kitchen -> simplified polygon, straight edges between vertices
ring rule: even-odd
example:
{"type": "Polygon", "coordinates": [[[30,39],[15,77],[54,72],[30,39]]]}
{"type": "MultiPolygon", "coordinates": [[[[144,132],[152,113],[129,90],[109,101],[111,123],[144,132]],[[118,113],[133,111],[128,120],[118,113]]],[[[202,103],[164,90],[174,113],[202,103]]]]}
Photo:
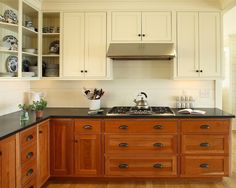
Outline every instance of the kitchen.
{"type": "MultiPolygon", "coordinates": [[[[1,72],[7,72],[5,68],[6,56],[12,55],[17,56],[19,62],[26,60],[38,61],[37,76],[31,77],[24,77],[32,71],[24,73],[27,67],[20,63],[17,69],[17,76],[1,78],[1,94],[0,112],[2,116],[19,110],[18,105],[27,102],[28,92],[33,91],[43,92],[48,103],[48,107],[58,108],[59,111],[46,111],[45,117],[59,117],[60,113],[64,117],[78,117],[72,108],[86,108],[86,111],[81,111],[81,117],[87,116],[89,101],[84,95],[83,88],[102,88],[105,92],[101,99],[101,108],[108,108],[119,106],[135,106],[134,99],[142,91],[147,94],[147,101],[150,106],[166,106],[175,108],[177,97],[185,96],[192,97],[196,108],[222,108],[222,80],[224,72],[223,64],[221,20],[223,12],[234,6],[234,1],[227,1],[223,2],[211,0],[203,1],[188,0],[184,1],[140,1],[77,1],[50,0],[40,1],[21,1],[12,5],[13,0],[7,1],[2,0],[0,5],[5,4],[14,10],[18,9],[19,28],[13,26],[1,24],[3,28],[2,39],[7,33],[3,33],[10,27],[10,33],[18,39],[18,52],[1,50],[1,58],[4,58],[1,65],[1,72]],[[142,60],[138,59],[132,60],[114,60],[105,57],[110,43],[135,43],[139,44],[146,43],[155,43],[174,44],[176,52],[174,60],[142,60]],[[59,70],[58,77],[49,77],[50,72],[45,73],[45,65],[49,70],[47,62],[51,62],[57,65],[55,69],[59,70]],[[37,32],[31,32],[24,26],[27,16],[32,17],[34,28],[42,28],[37,32]],[[48,50],[53,53],[56,48],[49,48],[52,42],[59,40],[61,49],[56,54],[48,54],[48,50]],[[22,48],[38,48],[38,55],[26,53],[22,48]],[[56,29],[55,33],[47,33],[51,25],[56,29]],[[153,20],[164,27],[152,27],[153,20]],[[59,108],[68,108],[68,112],[62,113],[59,108]],[[153,38],[148,39],[148,32],[154,33],[153,38]],[[94,48],[99,42],[100,48],[94,48]],[[203,68],[204,73],[200,72],[203,68]]],[[[179,138],[179,133],[174,131],[170,133],[162,133],[167,137],[179,138]]],[[[50,134],[53,134],[54,126],[58,121],[51,119],[50,124],[50,134]]],[[[121,186],[128,184],[132,187],[134,182],[131,178],[131,182],[116,183],[121,186]]],[[[152,186],[151,180],[145,181],[144,186],[152,186]]],[[[96,132],[95,136],[89,135],[94,139],[101,133],[96,132]]],[[[78,131],[78,138],[85,135],[78,131]]],[[[105,172],[103,164],[99,172],[105,172]]],[[[17,170],[17,178],[20,173],[20,166],[17,170]]],[[[9,8],[3,8],[2,15],[9,8]]],[[[233,117],[225,114],[227,120],[233,117]]],[[[68,123],[77,124],[72,119],[68,123]]],[[[22,182],[18,182],[17,186],[21,187],[22,182]]],[[[180,172],[179,167],[177,171],[178,177],[180,172]]],[[[156,181],[153,185],[160,185],[156,181]]],[[[100,184],[95,182],[94,187],[100,184]]],[[[171,121],[173,117],[167,116],[171,121]]],[[[82,184],[77,186],[84,186],[88,184],[82,184]]],[[[181,127],[179,122],[176,127],[181,127]]],[[[228,136],[227,130],[224,136],[228,136]]],[[[102,118],[102,128],[104,123],[102,118]]],[[[224,155],[228,155],[226,150],[224,155]]]]}

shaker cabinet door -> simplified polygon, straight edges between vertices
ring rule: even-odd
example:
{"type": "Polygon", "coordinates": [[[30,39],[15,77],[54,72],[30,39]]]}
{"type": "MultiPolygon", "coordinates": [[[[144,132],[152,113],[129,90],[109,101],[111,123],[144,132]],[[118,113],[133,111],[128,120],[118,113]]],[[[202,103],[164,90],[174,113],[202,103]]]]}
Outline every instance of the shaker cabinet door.
{"type": "Polygon", "coordinates": [[[1,141],[0,142],[0,187],[3,188],[15,188],[16,186],[16,139],[15,135],[10,137],[9,137],[1,141]]]}
{"type": "Polygon", "coordinates": [[[62,75],[65,77],[83,77],[84,73],[83,74],[84,68],[84,59],[85,61],[84,54],[84,13],[64,13],[63,22],[63,54],[62,71],[62,75]]]}
{"type": "Polygon", "coordinates": [[[112,36],[112,41],[141,41],[141,12],[113,12],[112,15],[112,26],[111,30],[112,36]]]}
{"type": "Polygon", "coordinates": [[[106,13],[85,13],[85,69],[85,78],[97,78],[101,77],[101,78],[106,76],[106,70],[107,66],[106,59],[106,52],[107,48],[106,43],[106,13]]]}
{"type": "Polygon", "coordinates": [[[198,63],[198,13],[196,12],[178,12],[177,15],[177,65],[176,70],[177,68],[177,76],[180,77],[199,77],[199,73],[195,71],[199,70],[198,63]]]}
{"type": "Polygon", "coordinates": [[[142,40],[145,41],[171,41],[171,34],[172,36],[171,27],[171,12],[142,12],[142,40]]]}
{"type": "Polygon", "coordinates": [[[202,70],[201,75],[201,76],[206,77],[215,77],[220,76],[220,56],[221,52],[220,47],[220,17],[219,13],[199,13],[199,54],[200,70],[202,70]]]}

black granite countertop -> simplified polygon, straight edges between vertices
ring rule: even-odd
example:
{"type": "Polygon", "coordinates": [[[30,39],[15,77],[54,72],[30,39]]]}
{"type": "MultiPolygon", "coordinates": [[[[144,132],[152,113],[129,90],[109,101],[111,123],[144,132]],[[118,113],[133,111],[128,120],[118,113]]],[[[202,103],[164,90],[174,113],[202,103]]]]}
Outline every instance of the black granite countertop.
{"type": "Polygon", "coordinates": [[[234,118],[235,116],[226,112],[223,111],[217,108],[199,108],[199,110],[203,110],[206,111],[206,114],[202,115],[178,114],[178,109],[173,108],[171,109],[175,112],[175,116],[160,116],[138,115],[116,116],[107,116],[106,114],[109,109],[110,108],[104,108],[104,112],[96,115],[88,115],[88,108],[47,108],[44,113],[44,117],[40,119],[36,119],[35,114],[34,112],[28,113],[30,117],[28,121],[20,121],[20,112],[17,112],[9,114],[2,116],[0,116],[0,140],[18,132],[27,128],[43,121],[49,118],[108,118],[154,118],[152,119],[159,118],[194,118],[234,118]]]}

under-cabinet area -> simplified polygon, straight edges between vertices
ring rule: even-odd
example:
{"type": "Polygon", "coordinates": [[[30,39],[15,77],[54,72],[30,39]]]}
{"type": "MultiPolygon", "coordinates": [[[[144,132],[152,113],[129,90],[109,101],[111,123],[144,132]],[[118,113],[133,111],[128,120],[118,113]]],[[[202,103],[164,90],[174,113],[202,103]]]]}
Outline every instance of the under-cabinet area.
{"type": "Polygon", "coordinates": [[[41,187],[47,180],[59,177],[71,177],[78,178],[82,177],[105,178],[153,178],[157,179],[170,178],[174,179],[189,178],[201,178],[208,177],[216,180],[230,175],[230,163],[231,123],[230,119],[216,118],[181,119],[165,118],[160,119],[140,118],[135,119],[125,118],[111,118],[107,119],[87,118],[51,118],[17,133],[14,135],[1,140],[0,145],[1,174],[0,178],[2,187],[41,187]]]}

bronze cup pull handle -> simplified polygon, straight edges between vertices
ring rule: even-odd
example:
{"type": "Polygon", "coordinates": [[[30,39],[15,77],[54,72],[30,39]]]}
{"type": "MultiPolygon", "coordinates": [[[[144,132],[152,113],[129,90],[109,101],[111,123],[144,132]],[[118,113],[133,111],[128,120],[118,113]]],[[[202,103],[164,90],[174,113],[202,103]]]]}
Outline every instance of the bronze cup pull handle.
{"type": "Polygon", "coordinates": [[[157,168],[160,169],[165,167],[160,163],[155,164],[152,166],[155,168],[157,168]]]}
{"type": "Polygon", "coordinates": [[[164,146],[164,144],[160,143],[154,143],[153,146],[159,148],[165,147],[164,146]]]}
{"type": "Polygon", "coordinates": [[[124,169],[126,169],[130,166],[128,164],[124,163],[120,164],[119,163],[119,168],[124,169]]]}
{"type": "Polygon", "coordinates": [[[29,169],[26,174],[27,177],[28,175],[28,177],[33,175],[34,170],[33,169],[29,169]]]}
{"type": "Polygon", "coordinates": [[[124,147],[122,148],[128,147],[128,143],[121,143],[120,142],[119,147],[124,147]]]}
{"type": "Polygon", "coordinates": [[[205,169],[209,168],[209,164],[205,163],[201,164],[200,163],[200,168],[204,168],[205,169]]]}
{"type": "Polygon", "coordinates": [[[207,148],[211,146],[210,145],[209,143],[201,143],[200,146],[201,147],[207,148]]]}
{"type": "Polygon", "coordinates": [[[209,129],[210,127],[210,125],[209,125],[203,124],[205,125],[201,125],[200,128],[203,129],[209,129]]]}
{"type": "Polygon", "coordinates": [[[161,125],[156,125],[152,127],[155,129],[163,129],[163,126],[161,125]]]}
{"type": "Polygon", "coordinates": [[[30,135],[26,137],[26,141],[30,141],[33,140],[33,135],[30,135]]]}
{"type": "Polygon", "coordinates": [[[120,124],[119,129],[127,130],[128,128],[128,126],[126,125],[121,125],[120,124]]]}
{"type": "Polygon", "coordinates": [[[86,129],[92,129],[94,127],[90,125],[84,125],[83,128],[86,129]]]}
{"type": "Polygon", "coordinates": [[[33,157],[34,153],[33,152],[29,152],[26,156],[27,159],[29,159],[33,157]]]}

